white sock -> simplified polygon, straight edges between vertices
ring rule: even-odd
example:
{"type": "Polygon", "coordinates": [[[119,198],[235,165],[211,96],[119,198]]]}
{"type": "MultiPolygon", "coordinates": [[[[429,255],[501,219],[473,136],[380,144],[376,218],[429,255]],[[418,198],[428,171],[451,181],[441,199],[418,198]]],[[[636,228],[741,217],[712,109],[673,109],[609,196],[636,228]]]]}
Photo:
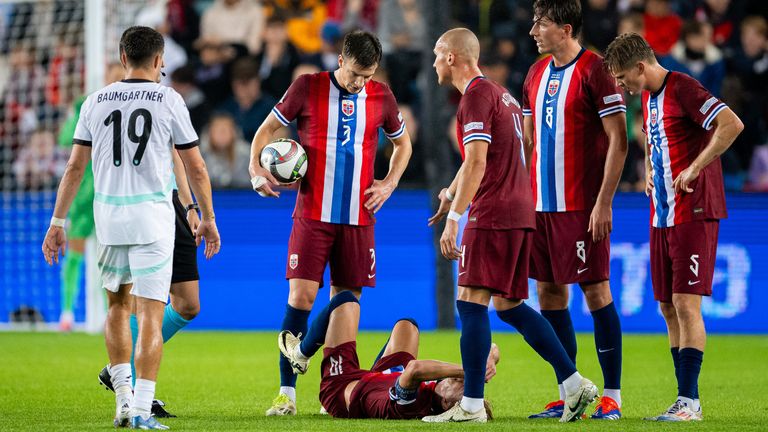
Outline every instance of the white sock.
{"type": "Polygon", "coordinates": [[[116,393],[128,393],[132,392],[131,382],[132,382],[131,368],[130,363],[123,363],[110,366],[109,370],[111,377],[111,382],[116,393]]]}
{"type": "Polygon", "coordinates": [[[692,409],[691,410],[695,411],[694,406],[694,400],[686,397],[678,396],[678,398],[676,398],[688,407],[692,409]]]}
{"type": "Polygon", "coordinates": [[[484,408],[484,398],[470,398],[463,395],[461,402],[460,401],[461,408],[470,413],[475,413],[479,411],[484,408]]]}
{"type": "Polygon", "coordinates": [[[155,392],[156,382],[143,379],[137,379],[135,384],[134,393],[134,404],[132,408],[133,410],[132,416],[140,415],[145,420],[149,418],[151,414],[151,407],[155,392]]]}
{"type": "Polygon", "coordinates": [[[280,386],[279,394],[282,394],[287,396],[291,401],[295,403],[296,401],[296,392],[295,387],[284,386],[280,386]]]}
{"type": "Polygon", "coordinates": [[[700,411],[701,410],[701,406],[700,399],[694,399],[693,402],[693,411],[696,412],[700,411]]]}
{"type": "Polygon", "coordinates": [[[583,378],[579,373],[580,372],[576,372],[564,380],[562,384],[564,388],[566,395],[576,393],[579,389],[581,382],[583,378]]]}
{"type": "Polygon", "coordinates": [[[300,345],[296,345],[295,351],[294,353],[299,360],[305,361],[309,360],[309,358],[303,354],[300,348],[300,345]]]}
{"type": "Polygon", "coordinates": [[[559,398],[559,400],[564,401],[566,396],[565,390],[563,384],[558,384],[559,398]]]}
{"type": "Polygon", "coordinates": [[[614,400],[620,408],[621,406],[621,397],[620,390],[616,389],[604,389],[603,396],[609,397],[610,398],[614,400]]]}

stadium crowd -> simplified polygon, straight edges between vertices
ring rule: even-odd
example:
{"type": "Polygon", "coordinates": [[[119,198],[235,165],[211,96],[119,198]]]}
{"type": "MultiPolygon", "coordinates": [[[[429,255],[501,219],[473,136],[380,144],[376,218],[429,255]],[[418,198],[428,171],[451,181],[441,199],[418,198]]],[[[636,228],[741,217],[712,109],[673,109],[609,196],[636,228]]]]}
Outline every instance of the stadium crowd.
{"type": "MultiPolygon", "coordinates": [[[[435,42],[426,38],[426,24],[419,0],[151,0],[137,10],[135,24],[152,26],[165,36],[165,82],[182,94],[201,139],[201,148],[215,188],[249,188],[247,159],[250,141],[258,127],[297,75],[337,68],[340,43],[346,31],[359,28],[375,32],[381,39],[385,58],[374,79],[390,84],[415,144],[413,160],[403,179],[405,186],[425,187],[423,161],[426,151],[417,144],[423,131],[418,126],[421,104],[419,82],[425,75],[423,56],[435,42]]],[[[731,107],[745,123],[745,130],[722,159],[727,191],[768,191],[768,2],[740,0],[583,0],[585,18],[581,44],[600,53],[617,34],[634,31],[646,37],[665,68],[690,74],[731,107]]],[[[0,4],[0,134],[0,190],[45,190],[55,186],[63,170],[72,135],[66,126],[83,97],[85,76],[83,1],[55,0],[0,4]]],[[[486,76],[506,86],[519,99],[527,70],[538,55],[530,35],[532,0],[451,0],[452,26],[465,26],[478,33],[483,44],[481,66],[486,76]]],[[[627,97],[630,149],[619,189],[623,191],[642,191],[644,182],[642,117],[639,97],[627,97]]],[[[385,174],[392,144],[381,135],[376,177],[385,174]]],[[[455,124],[451,124],[445,134],[455,141],[455,124]]],[[[285,130],[284,135],[295,135],[295,130],[285,130]]]]}

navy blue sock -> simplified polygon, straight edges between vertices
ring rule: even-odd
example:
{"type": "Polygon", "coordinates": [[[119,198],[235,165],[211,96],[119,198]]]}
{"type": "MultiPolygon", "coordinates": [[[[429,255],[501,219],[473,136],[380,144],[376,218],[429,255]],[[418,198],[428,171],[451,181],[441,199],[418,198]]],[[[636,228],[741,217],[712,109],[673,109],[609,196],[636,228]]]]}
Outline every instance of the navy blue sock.
{"type": "Polygon", "coordinates": [[[312,322],[305,336],[302,340],[300,347],[301,352],[308,358],[314,355],[324,343],[331,314],[336,308],[345,303],[350,302],[360,303],[351,291],[343,291],[333,297],[330,301],[318,314],[312,322]]]}
{"type": "Polygon", "coordinates": [[[471,398],[483,398],[484,392],[484,382],[487,358],[489,354],[491,343],[491,334],[487,306],[474,303],[457,300],[456,303],[462,325],[462,331],[460,345],[464,375],[464,396],[471,398]]]}
{"type": "Polygon", "coordinates": [[[693,348],[683,348],[679,350],[680,364],[679,387],[678,396],[686,397],[692,399],[697,399],[698,384],[698,380],[703,359],[703,352],[693,348]]]}
{"type": "Polygon", "coordinates": [[[622,341],[621,326],[618,314],[615,307],[615,304],[612,302],[604,307],[595,311],[591,312],[594,324],[594,337],[597,350],[598,359],[603,373],[605,389],[619,390],[621,381],[622,357],[622,341]]]}
{"type": "Polygon", "coordinates": [[[497,312],[500,319],[514,327],[524,338],[529,345],[544,359],[551,364],[555,371],[558,381],[561,382],[576,372],[576,368],[558,339],[549,322],[527,304],[521,303],[520,305],[507,310],[497,312]]]}
{"type": "Polygon", "coordinates": [[[678,395],[680,390],[679,382],[680,378],[680,364],[679,347],[671,347],[670,350],[672,356],[675,372],[676,381],[678,386],[678,395]]]}
{"type": "MultiPolygon", "coordinates": [[[[296,335],[299,333],[305,334],[307,330],[307,323],[310,311],[296,309],[287,304],[285,315],[281,326],[281,330],[288,330],[296,335]]],[[[297,378],[293,371],[289,362],[281,353],[279,364],[280,368],[281,386],[295,387],[297,378]]]]}
{"type": "Polygon", "coordinates": [[[554,331],[568,355],[574,365],[576,364],[577,347],[576,336],[569,310],[568,308],[561,310],[542,310],[541,315],[549,321],[554,331]]]}

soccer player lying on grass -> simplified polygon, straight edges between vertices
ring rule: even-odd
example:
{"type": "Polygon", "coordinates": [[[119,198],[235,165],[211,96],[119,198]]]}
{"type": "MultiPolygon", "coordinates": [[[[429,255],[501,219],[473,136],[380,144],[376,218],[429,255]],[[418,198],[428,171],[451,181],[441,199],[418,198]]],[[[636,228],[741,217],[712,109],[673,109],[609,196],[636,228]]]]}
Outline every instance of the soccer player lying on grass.
{"type": "MultiPolygon", "coordinates": [[[[305,338],[301,340],[288,331],[281,332],[278,341],[279,349],[289,361],[295,373],[302,374],[307,370],[309,358],[302,353],[312,354],[325,344],[319,398],[322,405],[331,416],[344,418],[416,419],[446,411],[459,402],[463,393],[463,369],[460,365],[433,360],[416,360],[419,343],[419,330],[414,320],[401,318],[394,326],[388,340],[370,370],[360,369],[356,348],[360,309],[358,299],[350,291],[343,291],[332,298],[329,304],[314,321],[305,338]]],[[[499,356],[498,348],[494,343],[489,354],[485,377],[488,382],[495,374],[499,356]]],[[[488,418],[492,418],[490,407],[486,401],[485,407],[488,418]]]]}

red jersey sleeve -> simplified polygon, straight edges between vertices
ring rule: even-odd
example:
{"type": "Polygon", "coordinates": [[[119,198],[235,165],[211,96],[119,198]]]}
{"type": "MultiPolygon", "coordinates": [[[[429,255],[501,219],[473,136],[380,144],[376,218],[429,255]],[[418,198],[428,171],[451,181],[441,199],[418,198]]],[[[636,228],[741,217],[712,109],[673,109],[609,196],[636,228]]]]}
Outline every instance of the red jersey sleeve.
{"type": "Polygon", "coordinates": [[[712,122],[719,112],[726,108],[727,105],[714,96],[697,81],[689,76],[682,74],[678,74],[679,80],[675,85],[676,99],[680,105],[681,110],[696,123],[700,125],[706,130],[712,129],[712,122]]]}
{"type": "Polygon", "coordinates": [[[384,85],[383,112],[383,124],[382,126],[386,136],[391,139],[396,139],[402,136],[405,132],[406,126],[401,113],[400,112],[395,98],[391,90],[388,86],[384,85]]]}
{"type": "Polygon", "coordinates": [[[479,91],[472,91],[465,94],[462,99],[457,116],[458,126],[462,145],[465,145],[472,141],[477,140],[485,141],[490,144],[492,141],[492,121],[494,104],[485,97],[479,91]]]}
{"type": "Polygon", "coordinates": [[[597,108],[599,116],[603,117],[621,112],[626,112],[626,106],[621,88],[616,85],[616,80],[610,75],[601,57],[598,60],[594,61],[590,70],[587,82],[592,101],[597,108]]]}
{"type": "Polygon", "coordinates": [[[301,75],[292,83],[286,92],[272,110],[272,112],[279,121],[285,126],[291,123],[298,116],[302,109],[304,102],[308,97],[308,92],[310,75],[301,75]]]}

